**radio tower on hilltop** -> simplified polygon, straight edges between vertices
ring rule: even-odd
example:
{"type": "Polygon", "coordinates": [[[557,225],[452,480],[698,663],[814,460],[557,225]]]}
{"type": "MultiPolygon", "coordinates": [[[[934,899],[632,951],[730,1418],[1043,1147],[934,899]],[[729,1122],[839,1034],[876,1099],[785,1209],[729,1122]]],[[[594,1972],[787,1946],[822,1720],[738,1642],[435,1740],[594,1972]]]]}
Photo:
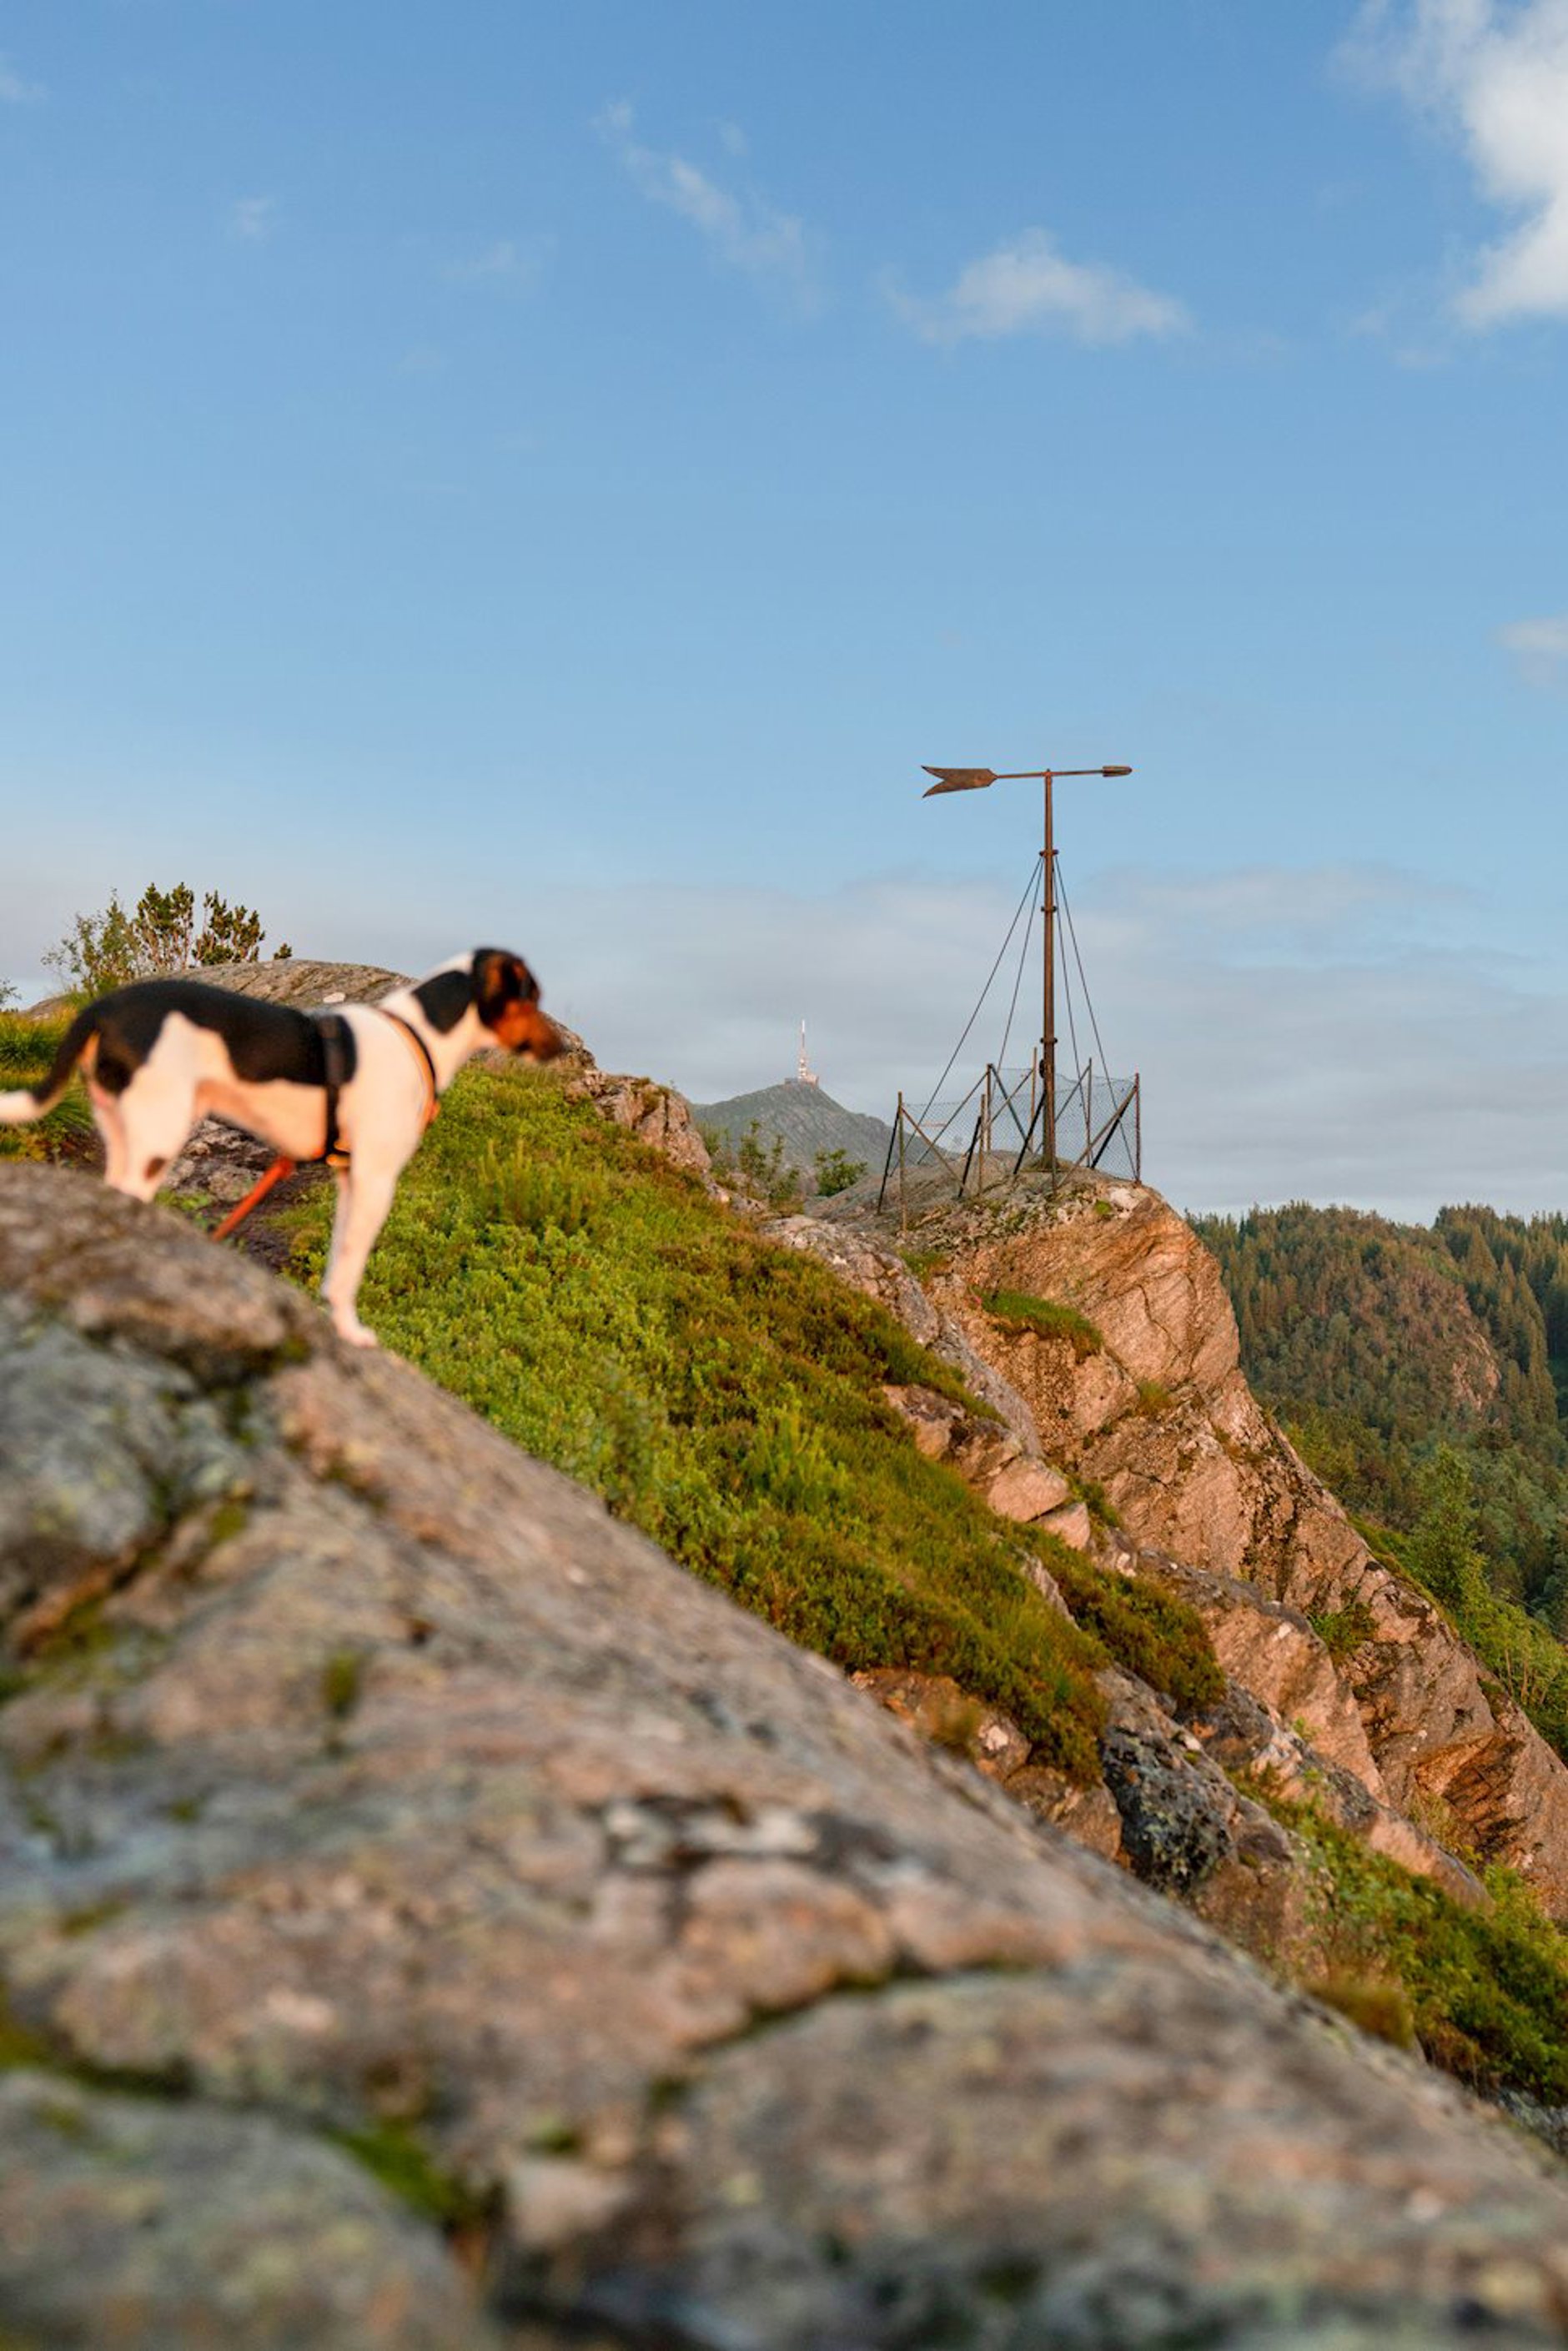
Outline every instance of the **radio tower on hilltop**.
{"type": "Polygon", "coordinates": [[[800,1025],[800,1038],[798,1058],[797,1082],[813,1086],[820,1084],[818,1078],[810,1066],[807,1053],[806,1038],[806,1024],[803,1019],[800,1025]]]}

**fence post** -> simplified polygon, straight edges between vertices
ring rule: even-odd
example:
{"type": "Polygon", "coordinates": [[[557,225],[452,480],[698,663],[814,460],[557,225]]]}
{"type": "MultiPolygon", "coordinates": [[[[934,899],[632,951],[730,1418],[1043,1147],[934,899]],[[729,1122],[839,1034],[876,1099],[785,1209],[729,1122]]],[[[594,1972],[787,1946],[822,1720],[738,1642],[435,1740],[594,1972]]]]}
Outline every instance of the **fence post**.
{"type": "Polygon", "coordinates": [[[904,1098],[902,1089],[898,1096],[897,1117],[897,1132],[901,1237],[907,1237],[907,1213],[905,1175],[905,1126],[904,1098]]]}

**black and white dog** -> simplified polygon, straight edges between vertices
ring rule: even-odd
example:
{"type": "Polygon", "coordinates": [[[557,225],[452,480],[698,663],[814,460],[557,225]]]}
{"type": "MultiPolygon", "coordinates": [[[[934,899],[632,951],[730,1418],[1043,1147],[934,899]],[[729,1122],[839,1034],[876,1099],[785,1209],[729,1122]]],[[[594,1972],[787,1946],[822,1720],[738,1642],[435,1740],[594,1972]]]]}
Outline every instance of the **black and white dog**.
{"type": "Polygon", "coordinates": [[[480,947],[371,1005],[315,1015],[184,978],[147,980],[111,991],[83,1009],[70,1024],[47,1078],[36,1088],[0,1092],[0,1124],[26,1123],[53,1107],[79,1061],[106,1152],[105,1180],[122,1192],[148,1201],[197,1121],[208,1113],[251,1132],[293,1161],[332,1158],[340,1194],[322,1292],[340,1336],[360,1347],[377,1343],[356,1314],[356,1299],[369,1253],[389,1213],[398,1176],[415,1150],[443,1090],[475,1051],[498,1045],[534,1063],[552,1060],[564,1049],[560,1032],[538,1007],[538,986],[522,958],[504,950],[480,947]]]}

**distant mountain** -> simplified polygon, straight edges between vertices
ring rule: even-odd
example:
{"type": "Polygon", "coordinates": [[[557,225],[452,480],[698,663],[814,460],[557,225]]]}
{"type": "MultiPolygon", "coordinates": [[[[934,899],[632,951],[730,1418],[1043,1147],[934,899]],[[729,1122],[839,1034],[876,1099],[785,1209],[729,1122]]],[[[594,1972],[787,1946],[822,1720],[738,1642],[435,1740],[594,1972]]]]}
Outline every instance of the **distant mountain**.
{"type": "Polygon", "coordinates": [[[852,1161],[864,1162],[870,1173],[881,1173],[893,1130],[881,1119],[845,1109],[817,1085],[792,1080],[713,1103],[692,1103],[693,1114],[700,1127],[717,1131],[737,1145],[755,1123],[760,1144],[766,1151],[778,1137],[784,1163],[808,1179],[813,1178],[818,1152],[842,1150],[852,1161]]]}

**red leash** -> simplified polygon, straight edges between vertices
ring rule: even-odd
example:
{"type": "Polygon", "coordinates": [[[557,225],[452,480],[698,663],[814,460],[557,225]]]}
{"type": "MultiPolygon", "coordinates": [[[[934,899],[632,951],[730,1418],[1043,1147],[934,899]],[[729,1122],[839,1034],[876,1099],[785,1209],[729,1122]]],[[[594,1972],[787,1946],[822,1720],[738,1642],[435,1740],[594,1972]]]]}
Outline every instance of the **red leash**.
{"type": "Polygon", "coordinates": [[[275,1186],[296,1172],[296,1162],[287,1156],[279,1156],[267,1169],[247,1196],[225,1216],[210,1236],[215,1240],[222,1240],[230,1235],[275,1186]]]}

